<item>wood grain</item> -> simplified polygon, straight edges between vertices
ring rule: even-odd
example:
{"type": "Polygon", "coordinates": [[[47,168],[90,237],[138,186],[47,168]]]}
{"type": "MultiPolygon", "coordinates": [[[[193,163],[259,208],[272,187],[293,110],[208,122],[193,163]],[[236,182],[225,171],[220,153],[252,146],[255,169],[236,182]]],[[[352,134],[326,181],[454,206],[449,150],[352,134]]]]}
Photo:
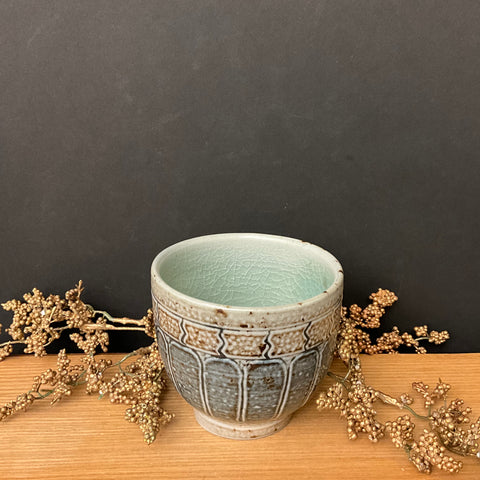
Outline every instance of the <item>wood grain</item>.
{"type": "MultiPolygon", "coordinates": [[[[346,436],[344,420],[335,413],[327,411],[320,413],[315,408],[315,395],[295,416],[285,429],[271,437],[249,441],[226,440],[208,433],[196,424],[192,410],[170,386],[165,396],[165,408],[177,415],[150,447],[144,444],[140,430],[123,419],[124,407],[86,395],[80,390],[67,399],[52,407],[46,402],[37,402],[29,411],[10,418],[0,424],[1,479],[62,479],[67,478],[120,479],[151,478],[186,479],[331,479],[335,478],[374,479],[424,478],[408,461],[404,453],[386,439],[375,445],[364,439],[349,441],[346,436]]],[[[397,395],[408,390],[412,381],[417,380],[433,383],[439,378],[453,385],[451,395],[463,398],[473,409],[476,416],[480,415],[480,354],[430,355],[381,355],[363,358],[364,371],[370,384],[390,394],[397,395]]],[[[0,404],[13,399],[18,394],[28,390],[34,375],[55,364],[55,357],[36,358],[21,356],[9,358],[0,363],[0,404]]],[[[460,479],[480,479],[480,461],[471,457],[466,459],[460,479]]],[[[393,418],[399,412],[392,407],[378,406],[381,418],[393,418]]],[[[450,474],[435,472],[429,478],[446,478],[450,474]]],[[[331,370],[338,370],[342,367],[335,362],[331,370]]],[[[330,383],[329,378],[318,389],[330,383]]],[[[121,355],[109,355],[114,360],[121,355]]]]}

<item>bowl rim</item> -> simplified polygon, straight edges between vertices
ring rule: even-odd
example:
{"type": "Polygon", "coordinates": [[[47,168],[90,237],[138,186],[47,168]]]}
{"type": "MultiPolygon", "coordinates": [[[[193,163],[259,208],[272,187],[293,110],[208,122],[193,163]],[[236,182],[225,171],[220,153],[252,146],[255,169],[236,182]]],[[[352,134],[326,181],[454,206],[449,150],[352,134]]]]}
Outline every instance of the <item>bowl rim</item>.
{"type": "Polygon", "coordinates": [[[342,295],[344,276],[343,269],[340,263],[331,253],[319,246],[302,240],[284,236],[260,233],[240,232],[242,233],[222,233],[206,235],[191,238],[178,242],[167,247],[157,254],[152,263],[151,268],[152,294],[159,288],[172,299],[177,299],[184,304],[212,312],[218,312],[222,314],[232,314],[243,315],[247,312],[256,317],[263,314],[273,315],[281,313],[287,315],[295,310],[297,314],[300,306],[302,310],[307,311],[319,304],[331,303],[327,300],[332,297],[338,298],[338,294],[342,295]],[[256,306],[258,307],[226,305],[196,298],[183,293],[175,289],[165,282],[158,272],[159,266],[163,260],[180,247],[190,245],[212,241],[220,238],[224,239],[253,238],[259,238],[293,244],[302,248],[313,249],[323,257],[335,273],[334,280],[328,288],[319,294],[299,302],[290,303],[272,306],[256,306]]]}

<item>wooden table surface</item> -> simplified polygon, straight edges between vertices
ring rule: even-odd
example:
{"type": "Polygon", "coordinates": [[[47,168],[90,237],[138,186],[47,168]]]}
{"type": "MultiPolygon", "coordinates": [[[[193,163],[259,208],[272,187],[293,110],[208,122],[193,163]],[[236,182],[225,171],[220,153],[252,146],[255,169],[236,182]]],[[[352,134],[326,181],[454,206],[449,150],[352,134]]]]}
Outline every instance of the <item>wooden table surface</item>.
{"type": "MultiPolygon", "coordinates": [[[[163,401],[166,409],[177,416],[160,434],[151,446],[144,444],[140,428],[123,420],[124,406],[111,404],[108,400],[86,395],[81,389],[53,407],[46,401],[38,401],[28,412],[19,414],[0,423],[0,479],[67,479],[85,478],[98,479],[175,478],[196,479],[340,479],[378,479],[425,478],[408,461],[403,451],[386,439],[374,445],[364,438],[353,441],[347,440],[344,420],[332,411],[317,412],[315,402],[317,394],[297,413],[286,428],[270,437],[248,441],[227,440],[210,434],[197,425],[192,410],[170,386],[163,401]]],[[[451,397],[461,397],[472,407],[476,419],[480,414],[480,354],[420,355],[380,355],[362,358],[365,374],[370,384],[394,396],[409,390],[412,380],[435,384],[439,377],[452,385],[451,397]]],[[[15,356],[0,362],[0,404],[14,399],[16,395],[28,390],[34,375],[55,364],[55,355],[38,359],[28,356],[15,356]]],[[[458,479],[480,479],[480,460],[470,457],[464,460],[465,466],[458,479]]],[[[399,410],[380,404],[378,410],[382,419],[397,417],[399,410]]],[[[429,478],[446,478],[452,475],[435,471],[429,478]]],[[[339,365],[335,362],[331,370],[338,370],[339,365]]],[[[318,389],[330,383],[328,378],[318,389]]],[[[109,355],[114,360],[121,355],[109,355]]]]}

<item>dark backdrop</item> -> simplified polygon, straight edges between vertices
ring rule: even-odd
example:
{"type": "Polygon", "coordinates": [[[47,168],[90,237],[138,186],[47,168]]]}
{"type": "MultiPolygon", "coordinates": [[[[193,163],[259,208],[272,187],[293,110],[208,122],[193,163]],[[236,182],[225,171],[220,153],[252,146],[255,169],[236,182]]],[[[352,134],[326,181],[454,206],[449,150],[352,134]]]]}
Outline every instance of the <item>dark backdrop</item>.
{"type": "MultiPolygon", "coordinates": [[[[114,314],[140,317],[149,305],[149,266],[155,254],[168,245],[188,237],[226,231],[256,231],[298,237],[329,249],[342,262],[346,275],[345,303],[365,302],[369,293],[381,286],[396,291],[401,299],[385,320],[385,329],[397,324],[406,330],[424,322],[435,328],[452,330],[453,338],[441,351],[479,351],[478,290],[479,283],[480,3],[473,1],[228,1],[224,0],[166,1],[77,1],[1,0],[0,5],[0,240],[0,301],[18,297],[36,285],[45,292],[63,292],[82,278],[86,285],[85,300],[114,314]]],[[[141,335],[114,339],[113,348],[126,351],[141,341],[141,335]]],[[[11,314],[1,311],[0,321],[7,325],[11,314]]]]}

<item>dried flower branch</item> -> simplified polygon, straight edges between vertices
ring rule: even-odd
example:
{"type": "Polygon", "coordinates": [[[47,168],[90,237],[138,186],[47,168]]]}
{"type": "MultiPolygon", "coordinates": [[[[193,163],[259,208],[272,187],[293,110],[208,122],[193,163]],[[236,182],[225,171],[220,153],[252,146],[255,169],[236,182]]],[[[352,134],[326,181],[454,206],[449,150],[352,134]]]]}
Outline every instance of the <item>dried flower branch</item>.
{"type": "Polygon", "coordinates": [[[446,400],[450,385],[440,380],[432,391],[424,382],[412,382],[412,389],[423,398],[424,406],[428,413],[423,416],[411,408],[413,398],[405,393],[397,399],[366,384],[361,365],[359,354],[397,353],[399,346],[412,347],[418,353],[426,353],[426,349],[419,343],[423,341],[438,344],[445,342],[449,337],[448,331],[430,331],[426,325],[414,327],[415,337],[408,333],[401,333],[397,327],[373,341],[366,329],[378,328],[386,307],[393,305],[397,298],[394,293],[384,289],[380,289],[369,297],[372,303],[363,309],[356,304],[342,310],[341,328],[338,337],[336,354],[348,368],[347,373],[343,376],[328,372],[336,381],[327,391],[320,394],[317,404],[319,410],[327,408],[337,410],[347,421],[347,434],[350,439],[356,439],[360,433],[365,433],[372,442],[377,442],[387,432],[395,446],[404,448],[409,459],[420,472],[429,473],[434,466],[440,469],[453,473],[460,471],[463,463],[446,454],[447,451],[464,456],[470,455],[479,457],[480,418],[466,429],[464,425],[470,423],[469,415],[472,411],[467,407],[463,407],[463,400],[455,400],[447,406],[446,400]],[[430,430],[424,430],[417,441],[414,437],[415,425],[409,415],[400,416],[395,420],[383,423],[378,420],[374,405],[378,400],[384,403],[407,411],[418,419],[429,422],[430,430]],[[440,399],[444,405],[432,411],[432,409],[440,399]]]}
{"type": "Polygon", "coordinates": [[[35,288],[23,297],[24,301],[12,300],[2,304],[3,309],[14,313],[11,325],[5,330],[13,339],[0,344],[0,361],[13,353],[13,344],[25,344],[24,353],[32,353],[36,356],[42,356],[46,354],[45,348],[58,338],[64,330],[74,330],[70,337],[82,351],[88,354],[93,354],[99,348],[104,352],[108,351],[109,338],[108,331],[136,330],[146,333],[149,337],[155,338],[153,314],[150,308],[142,319],[116,318],[103,311],[96,310],[90,305],[84,303],[80,297],[83,290],[82,280],[76,287],[66,292],[64,299],[57,295],[49,295],[46,299],[41,291],[35,288]]]}
{"type": "Polygon", "coordinates": [[[24,302],[12,300],[3,304],[3,308],[14,312],[13,321],[7,331],[13,339],[0,345],[0,361],[12,353],[14,344],[24,344],[24,353],[32,353],[36,356],[46,355],[45,347],[60,337],[64,330],[73,331],[69,336],[84,353],[78,365],[72,365],[64,349],[58,353],[56,370],[49,369],[34,378],[32,387],[28,392],[18,395],[15,400],[7,403],[0,408],[0,422],[18,412],[27,410],[35,401],[50,397],[52,405],[71,393],[76,386],[85,385],[87,394],[108,394],[112,403],[123,403],[129,406],[124,415],[128,421],[138,424],[148,444],[152,443],[161,427],[174,418],[160,406],[165,385],[164,366],[154,341],[150,346],[133,351],[116,363],[96,357],[96,350],[108,351],[109,338],[108,331],[134,330],[141,331],[150,337],[155,337],[152,311],[148,310],[143,319],[116,318],[103,311],[98,311],[80,299],[83,289],[81,280],[75,288],[67,291],[63,299],[56,295],[44,296],[37,288],[24,296],[24,302]],[[111,372],[112,367],[118,367],[116,373],[111,372]],[[122,367],[127,360],[132,362],[122,367]]]}
{"type": "MultiPolygon", "coordinates": [[[[88,394],[108,395],[111,402],[129,405],[124,415],[128,421],[138,424],[147,443],[153,442],[160,428],[171,420],[172,416],[161,407],[161,395],[165,387],[164,366],[155,343],[132,352],[116,363],[96,357],[97,350],[108,351],[110,330],[139,330],[151,337],[155,336],[153,317],[151,309],[142,319],[116,318],[81,301],[82,281],[75,288],[67,291],[64,298],[54,295],[44,296],[37,288],[24,296],[24,302],[12,299],[1,306],[14,313],[13,320],[7,331],[12,339],[0,345],[0,361],[12,354],[14,344],[24,344],[24,353],[32,353],[36,356],[45,355],[47,346],[60,337],[64,330],[68,330],[70,337],[84,353],[79,365],[73,365],[64,350],[58,353],[56,369],[49,369],[33,379],[32,388],[0,408],[0,421],[28,408],[36,401],[50,397],[52,404],[71,394],[74,388],[84,385],[88,394]]],[[[463,464],[447,454],[447,450],[455,454],[479,456],[480,418],[473,422],[469,418],[472,409],[463,405],[463,400],[457,399],[447,404],[447,396],[451,386],[439,380],[434,389],[422,382],[412,382],[412,390],[422,398],[427,413],[423,415],[412,409],[413,398],[407,393],[395,398],[366,384],[360,360],[359,354],[396,353],[400,346],[411,347],[418,353],[427,352],[421,342],[441,344],[449,338],[448,332],[429,331],[426,325],[414,327],[415,336],[408,333],[401,333],[397,327],[373,341],[366,329],[379,328],[385,309],[397,301],[397,296],[388,290],[380,289],[370,296],[371,303],[363,309],[356,304],[342,310],[341,328],[338,336],[336,354],[347,367],[347,373],[343,376],[328,372],[337,382],[320,395],[317,401],[318,409],[330,408],[337,410],[346,419],[348,438],[354,439],[364,432],[372,442],[376,442],[387,434],[395,445],[404,449],[409,459],[420,472],[429,473],[434,466],[449,472],[458,472],[463,464]],[[377,400],[410,413],[384,423],[378,420],[375,405],[377,400]],[[429,423],[430,430],[426,430],[415,440],[415,426],[410,415],[429,423]]]]}
{"type": "Polygon", "coordinates": [[[161,406],[161,395],[165,385],[165,380],[163,376],[164,366],[155,343],[150,346],[137,351],[138,358],[115,375],[110,381],[99,386],[98,392],[103,396],[108,393],[112,403],[122,403],[130,406],[125,413],[125,418],[129,421],[138,424],[144,435],[145,441],[149,444],[153,442],[160,428],[172,419],[173,415],[167,413],[161,406]]]}

